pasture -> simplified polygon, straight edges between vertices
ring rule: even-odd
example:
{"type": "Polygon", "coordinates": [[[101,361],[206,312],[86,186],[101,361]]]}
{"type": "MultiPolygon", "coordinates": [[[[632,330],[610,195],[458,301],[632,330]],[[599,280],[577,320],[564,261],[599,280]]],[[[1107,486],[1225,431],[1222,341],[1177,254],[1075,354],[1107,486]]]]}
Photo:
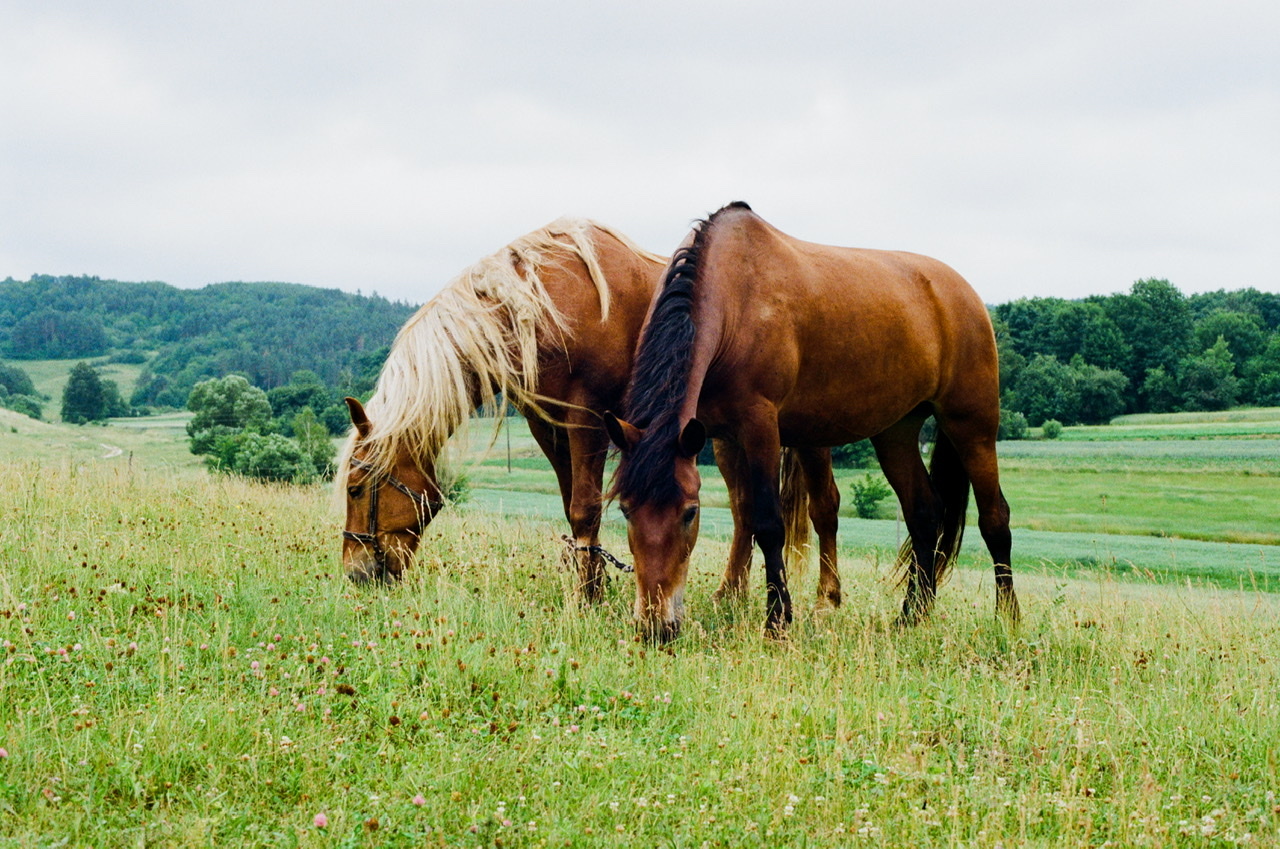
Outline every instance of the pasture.
{"type": "MultiPolygon", "coordinates": [[[[727,511],[710,513],[693,562],[686,633],[664,650],[635,642],[627,615],[632,593],[625,578],[612,580],[603,606],[581,609],[559,564],[558,496],[524,435],[513,431],[510,474],[503,436],[470,474],[472,498],[432,524],[420,563],[398,587],[357,589],[339,574],[337,524],[324,489],[265,486],[208,476],[152,429],[41,427],[5,417],[0,445],[0,797],[0,845],[603,846],[1274,845],[1280,841],[1280,602],[1276,574],[1275,521],[1259,511],[1214,517],[1205,504],[1249,482],[1253,498],[1276,503],[1276,452],[1249,457],[1216,447],[1171,457],[1138,445],[1077,455],[1074,442],[1001,445],[1015,518],[1015,576],[1026,620],[1015,633],[996,624],[989,567],[973,553],[942,590],[933,621],[903,632],[891,626],[902,594],[888,579],[896,521],[842,522],[843,608],[813,611],[814,570],[799,580],[797,622],[787,642],[762,640],[763,595],[757,570],[748,603],[719,609],[709,599],[726,555],[727,511]],[[1179,498],[1140,497],[1151,479],[1188,485],[1179,498]],[[133,457],[76,449],[85,442],[132,446],[133,457]],[[1101,533],[1110,513],[1135,533],[1101,533]]],[[[623,526],[613,519],[604,543],[624,554],[623,526]]]]}

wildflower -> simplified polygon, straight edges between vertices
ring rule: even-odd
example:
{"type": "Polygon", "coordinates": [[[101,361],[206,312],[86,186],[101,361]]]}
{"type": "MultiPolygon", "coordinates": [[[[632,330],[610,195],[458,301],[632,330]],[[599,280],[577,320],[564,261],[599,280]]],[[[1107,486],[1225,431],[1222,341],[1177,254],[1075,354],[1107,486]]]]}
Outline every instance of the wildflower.
{"type": "Polygon", "coordinates": [[[7,750],[0,746],[0,759],[6,759],[9,755],[7,750]]]}
{"type": "Polygon", "coordinates": [[[317,813],[314,818],[314,824],[316,828],[326,828],[328,824],[328,817],[323,813],[317,813]]]}
{"type": "Polygon", "coordinates": [[[425,805],[426,801],[425,797],[421,794],[417,794],[411,799],[413,805],[421,807],[425,805]]]}
{"type": "Polygon", "coordinates": [[[256,659],[250,663],[250,667],[253,671],[259,669],[260,663],[256,659]]]}

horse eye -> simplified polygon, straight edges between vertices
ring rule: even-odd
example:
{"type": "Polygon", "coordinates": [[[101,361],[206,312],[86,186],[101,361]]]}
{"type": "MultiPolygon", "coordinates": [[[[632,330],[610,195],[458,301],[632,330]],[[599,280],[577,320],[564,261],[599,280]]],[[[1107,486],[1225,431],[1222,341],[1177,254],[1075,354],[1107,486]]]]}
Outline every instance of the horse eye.
{"type": "Polygon", "coordinates": [[[355,485],[348,487],[347,491],[350,498],[359,498],[363,491],[363,485],[355,485]]]}
{"type": "Polygon", "coordinates": [[[624,505],[619,505],[619,510],[625,520],[630,521],[631,517],[630,509],[624,505]]]}
{"type": "Polygon", "coordinates": [[[697,517],[699,508],[695,505],[686,508],[683,517],[683,521],[685,525],[691,525],[695,518],[697,517]]]}

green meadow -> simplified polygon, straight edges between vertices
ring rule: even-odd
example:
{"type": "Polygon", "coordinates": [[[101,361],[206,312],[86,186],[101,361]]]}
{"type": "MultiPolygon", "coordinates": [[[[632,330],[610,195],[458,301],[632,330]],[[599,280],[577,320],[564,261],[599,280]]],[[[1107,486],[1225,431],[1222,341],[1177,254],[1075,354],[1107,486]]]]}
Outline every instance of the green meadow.
{"type": "MultiPolygon", "coordinates": [[[[846,603],[836,612],[814,609],[814,570],[796,577],[797,621],[786,641],[765,641],[759,575],[746,603],[720,608],[710,600],[728,549],[723,487],[708,469],[703,537],[694,555],[685,634],[665,649],[636,642],[628,618],[632,589],[619,574],[599,607],[581,608],[561,562],[559,499],[545,464],[519,427],[489,443],[482,424],[467,462],[471,498],[436,519],[416,568],[396,587],[355,588],[341,576],[336,517],[324,488],[268,486],[208,475],[183,444],[182,416],[81,427],[42,424],[0,412],[0,846],[983,846],[1187,846],[1280,845],[1280,563],[1275,505],[1280,411],[1261,414],[1262,435],[1176,436],[1220,422],[1145,421],[1131,425],[1162,436],[1076,439],[1002,444],[1004,481],[1015,515],[1015,576],[1025,620],[1012,631],[994,620],[990,569],[974,534],[931,622],[903,631],[892,624],[901,596],[889,577],[901,527],[888,503],[877,520],[843,519],[840,551],[846,603]]],[[[625,529],[611,512],[604,543],[625,556],[625,529]]],[[[845,497],[863,470],[840,472],[845,497]]]]}

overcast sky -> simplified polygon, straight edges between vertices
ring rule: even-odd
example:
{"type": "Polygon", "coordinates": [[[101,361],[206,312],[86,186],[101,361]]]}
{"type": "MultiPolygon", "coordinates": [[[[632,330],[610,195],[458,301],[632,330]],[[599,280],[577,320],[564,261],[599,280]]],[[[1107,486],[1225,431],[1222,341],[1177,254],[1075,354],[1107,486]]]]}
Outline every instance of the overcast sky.
{"type": "Polygon", "coordinates": [[[1139,277],[1165,277],[1186,292],[1250,286],[1280,292],[1280,4],[1274,0],[1003,2],[668,0],[548,2],[136,2],[0,0],[0,279],[42,273],[163,281],[185,287],[230,280],[290,281],[423,302],[470,262],[564,213],[607,221],[653,250],[669,254],[694,220],[737,198],[795,237],[828,243],[914,250],[955,265],[990,304],[1030,295],[1073,297],[1126,290],[1139,277]]]}

